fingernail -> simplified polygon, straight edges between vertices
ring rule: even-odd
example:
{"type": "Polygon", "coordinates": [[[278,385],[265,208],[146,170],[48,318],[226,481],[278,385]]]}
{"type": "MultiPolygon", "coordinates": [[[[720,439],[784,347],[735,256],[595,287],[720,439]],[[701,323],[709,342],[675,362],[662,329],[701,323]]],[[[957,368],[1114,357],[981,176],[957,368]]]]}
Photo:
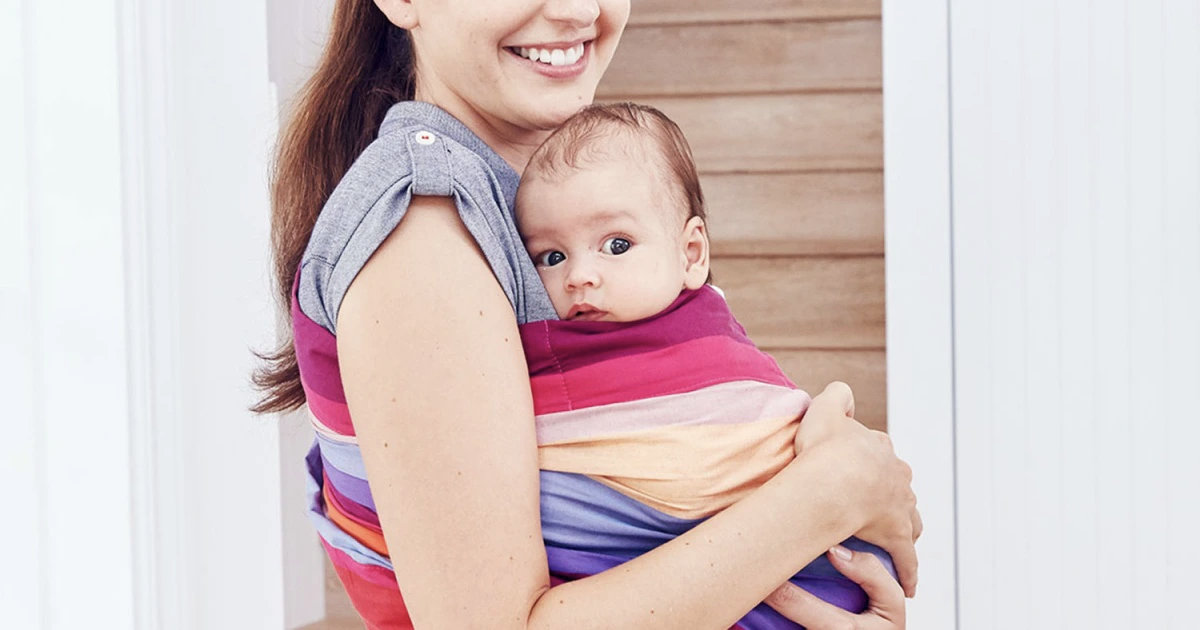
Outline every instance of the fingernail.
{"type": "Polygon", "coordinates": [[[845,547],[841,545],[836,545],[830,549],[831,551],[842,560],[848,561],[852,559],[852,551],[845,547]]]}

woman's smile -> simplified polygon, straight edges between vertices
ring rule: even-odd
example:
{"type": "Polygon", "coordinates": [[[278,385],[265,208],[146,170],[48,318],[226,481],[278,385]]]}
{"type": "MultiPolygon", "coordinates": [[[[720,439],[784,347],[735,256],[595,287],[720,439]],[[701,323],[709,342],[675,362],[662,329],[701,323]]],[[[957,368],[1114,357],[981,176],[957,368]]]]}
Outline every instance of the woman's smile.
{"type": "Polygon", "coordinates": [[[571,78],[579,75],[586,69],[589,58],[588,54],[592,40],[570,43],[549,43],[530,46],[512,46],[504,48],[522,64],[546,76],[553,78],[571,78]]]}

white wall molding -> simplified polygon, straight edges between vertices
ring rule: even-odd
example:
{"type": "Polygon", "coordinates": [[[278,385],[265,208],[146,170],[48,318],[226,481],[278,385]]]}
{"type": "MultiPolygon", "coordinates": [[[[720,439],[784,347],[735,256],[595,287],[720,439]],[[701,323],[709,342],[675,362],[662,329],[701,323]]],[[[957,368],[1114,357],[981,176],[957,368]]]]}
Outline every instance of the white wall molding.
{"type": "Polygon", "coordinates": [[[178,267],[172,213],[170,148],[175,140],[167,123],[169,83],[169,5],[139,0],[123,0],[117,4],[120,35],[123,189],[124,193],[129,362],[133,515],[133,562],[136,590],[134,609],[138,629],[186,627],[184,602],[190,581],[185,573],[184,545],[187,523],[182,517],[184,496],[180,480],[181,450],[179,424],[168,420],[181,418],[176,403],[182,385],[178,376],[178,296],[171,276],[178,267]]]}
{"type": "Polygon", "coordinates": [[[25,519],[9,518],[0,523],[0,535],[14,543],[8,546],[4,571],[0,573],[0,609],[13,627],[30,628],[42,625],[46,587],[43,568],[45,516],[41,499],[45,486],[44,455],[45,436],[39,418],[37,388],[37,354],[34,340],[35,312],[33,262],[31,254],[32,228],[28,165],[30,150],[26,124],[28,105],[32,98],[26,85],[31,66],[24,34],[28,17],[22,0],[1,0],[0,5],[0,85],[6,86],[6,95],[0,102],[0,181],[0,265],[5,271],[0,276],[0,323],[0,358],[0,400],[6,401],[5,439],[0,442],[0,475],[9,480],[6,499],[12,506],[26,506],[25,519]]]}
{"type": "Polygon", "coordinates": [[[908,626],[925,630],[948,630],[956,627],[956,546],[955,500],[952,284],[948,8],[946,0],[911,2],[883,0],[883,58],[888,409],[889,429],[898,450],[914,467],[914,484],[926,529],[917,547],[921,563],[918,596],[908,604],[908,626]]]}

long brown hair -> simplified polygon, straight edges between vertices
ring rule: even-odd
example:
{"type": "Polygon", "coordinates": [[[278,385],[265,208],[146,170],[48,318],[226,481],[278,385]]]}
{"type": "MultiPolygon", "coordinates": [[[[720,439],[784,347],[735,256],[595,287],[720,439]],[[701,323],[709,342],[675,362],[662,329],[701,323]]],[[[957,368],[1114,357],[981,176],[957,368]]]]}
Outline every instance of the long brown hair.
{"type": "MultiPolygon", "coordinates": [[[[387,109],[396,102],[414,98],[413,49],[407,32],[391,24],[372,0],[338,0],[334,10],[330,34],[318,67],[298,95],[280,140],[272,171],[272,244],[278,296],[285,307],[290,303],[292,283],[319,212],[342,177],[374,137],[387,109]]],[[[265,394],[252,410],[260,413],[286,411],[300,407],[305,401],[293,340],[289,338],[276,351],[259,356],[267,363],[254,372],[253,381],[265,394]]]]}

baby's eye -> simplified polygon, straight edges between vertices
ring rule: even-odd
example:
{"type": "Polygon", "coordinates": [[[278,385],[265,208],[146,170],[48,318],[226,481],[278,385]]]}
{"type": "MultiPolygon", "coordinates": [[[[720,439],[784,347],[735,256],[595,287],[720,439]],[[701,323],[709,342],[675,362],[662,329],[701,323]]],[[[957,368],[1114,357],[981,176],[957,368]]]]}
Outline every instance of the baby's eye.
{"type": "Polygon", "coordinates": [[[614,237],[606,240],[601,248],[606,252],[615,255],[619,255],[628,251],[632,244],[626,239],[619,237],[614,237]]]}
{"type": "Polygon", "coordinates": [[[539,255],[535,261],[536,264],[542,266],[554,266],[564,261],[567,257],[561,251],[553,250],[539,255]]]}

